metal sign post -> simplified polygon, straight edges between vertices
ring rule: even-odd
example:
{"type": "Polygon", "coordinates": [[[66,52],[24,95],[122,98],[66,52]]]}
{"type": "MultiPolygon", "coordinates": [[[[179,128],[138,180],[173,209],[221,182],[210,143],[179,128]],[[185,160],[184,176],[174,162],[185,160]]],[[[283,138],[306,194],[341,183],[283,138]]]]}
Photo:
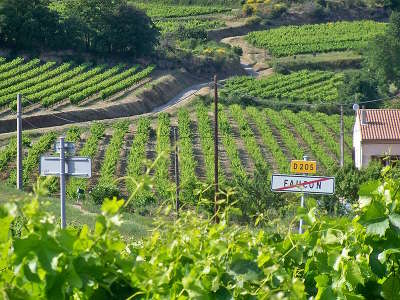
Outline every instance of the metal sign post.
{"type": "Polygon", "coordinates": [[[59,154],[59,157],[48,157],[42,156],[40,160],[39,172],[41,176],[60,176],[60,194],[61,216],[61,228],[66,229],[66,211],[65,207],[66,197],[66,176],[70,176],[86,178],[91,178],[91,159],[88,157],[72,157],[66,156],[66,153],[70,155],[75,152],[75,146],[71,143],[65,143],[64,137],[60,137],[54,148],[59,154]]]}
{"type": "MultiPolygon", "coordinates": [[[[299,234],[302,234],[302,230],[303,220],[304,219],[300,218],[299,225],[299,234]]],[[[304,195],[304,191],[301,195],[301,206],[303,209],[304,205],[304,200],[305,202],[304,195]]],[[[303,158],[304,161],[307,161],[308,160],[308,156],[304,155],[303,158]]],[[[307,166],[307,164],[304,165],[307,166]]],[[[303,173],[304,175],[304,170],[303,173]]]]}
{"type": "Polygon", "coordinates": [[[60,161],[59,159],[60,167],[60,194],[61,214],[61,228],[64,229],[66,228],[65,204],[66,191],[65,174],[65,162],[64,141],[64,137],[60,137],[60,143],[59,141],[60,147],[60,161]]]}
{"type": "MultiPolygon", "coordinates": [[[[295,160],[291,162],[291,172],[296,173],[304,173],[300,175],[272,174],[271,191],[276,192],[280,192],[301,193],[301,207],[304,207],[305,203],[305,194],[311,194],[332,195],[335,191],[335,178],[331,177],[311,176],[306,174],[316,174],[316,161],[308,161],[308,157],[304,155],[303,160],[295,160]]],[[[303,220],[300,219],[299,226],[299,233],[302,234],[303,220]]]]}

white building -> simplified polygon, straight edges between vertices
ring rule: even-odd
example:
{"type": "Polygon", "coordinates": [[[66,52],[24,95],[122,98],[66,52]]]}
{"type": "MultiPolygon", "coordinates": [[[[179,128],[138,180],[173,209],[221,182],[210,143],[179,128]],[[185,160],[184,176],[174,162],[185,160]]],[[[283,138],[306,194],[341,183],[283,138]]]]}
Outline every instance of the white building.
{"type": "Polygon", "coordinates": [[[400,157],[400,110],[392,109],[359,109],[356,114],[356,118],[353,133],[353,157],[356,168],[360,169],[367,166],[372,159],[381,159],[389,155],[396,158],[400,157]]]}

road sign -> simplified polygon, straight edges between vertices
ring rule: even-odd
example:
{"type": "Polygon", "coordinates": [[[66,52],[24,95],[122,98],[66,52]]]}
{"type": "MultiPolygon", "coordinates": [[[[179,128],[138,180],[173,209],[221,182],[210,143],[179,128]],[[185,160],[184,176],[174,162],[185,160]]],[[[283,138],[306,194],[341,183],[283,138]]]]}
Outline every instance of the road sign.
{"type": "Polygon", "coordinates": [[[316,161],[295,160],[292,160],[291,163],[290,168],[290,172],[293,173],[311,174],[315,174],[316,172],[316,161]]]}
{"type": "MultiPolygon", "coordinates": [[[[91,178],[91,159],[88,157],[73,157],[71,158],[65,158],[65,175],[74,176],[74,177],[91,178]]],[[[46,157],[42,156],[40,163],[40,176],[60,176],[60,157],[46,157]]]]}
{"type": "MultiPolygon", "coordinates": [[[[75,144],[70,142],[64,142],[64,150],[69,154],[74,154],[75,152],[75,144]]],[[[56,153],[60,153],[60,143],[58,140],[54,145],[54,150],[56,153]]]]}
{"type": "Polygon", "coordinates": [[[288,192],[295,193],[318,194],[334,194],[335,190],[335,178],[333,177],[309,176],[297,175],[273,174],[272,176],[271,187],[272,192],[288,192]]]}

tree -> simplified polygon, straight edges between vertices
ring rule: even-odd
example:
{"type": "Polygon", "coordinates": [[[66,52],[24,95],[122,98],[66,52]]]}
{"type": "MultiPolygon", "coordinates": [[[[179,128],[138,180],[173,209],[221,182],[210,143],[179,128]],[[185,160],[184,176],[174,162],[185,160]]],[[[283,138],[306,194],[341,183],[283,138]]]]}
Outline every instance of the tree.
{"type": "Polygon", "coordinates": [[[0,34],[1,42],[7,46],[14,47],[18,49],[23,48],[32,48],[55,47],[61,39],[62,34],[58,22],[58,14],[48,8],[49,1],[43,0],[3,0],[0,4],[0,34]]]}
{"type": "Polygon", "coordinates": [[[145,55],[152,52],[153,46],[157,43],[158,39],[159,33],[154,24],[151,20],[144,12],[126,4],[122,4],[118,9],[115,14],[111,15],[109,18],[105,19],[105,31],[102,39],[104,42],[104,49],[108,49],[109,52],[128,53],[138,56],[139,55],[145,55]]]}
{"type": "MultiPolygon", "coordinates": [[[[378,87],[378,83],[376,79],[371,77],[369,73],[364,70],[353,70],[345,72],[343,83],[338,88],[339,95],[339,99],[346,103],[356,103],[379,98],[384,91],[379,92],[378,87]]],[[[380,103],[371,103],[369,107],[372,107],[380,103]]]]}
{"type": "Polygon", "coordinates": [[[72,0],[64,2],[65,9],[63,15],[67,25],[74,36],[78,36],[85,48],[93,51],[100,52],[129,53],[135,55],[141,55],[150,53],[153,47],[157,43],[158,32],[151,20],[145,13],[127,4],[126,0],[72,0]]]}
{"type": "Polygon", "coordinates": [[[393,11],[390,20],[388,27],[384,35],[380,35],[374,38],[373,42],[370,42],[365,52],[365,69],[372,73],[377,80],[379,80],[379,85],[381,90],[388,89],[389,84],[393,84],[400,88],[400,12],[393,11]]]}

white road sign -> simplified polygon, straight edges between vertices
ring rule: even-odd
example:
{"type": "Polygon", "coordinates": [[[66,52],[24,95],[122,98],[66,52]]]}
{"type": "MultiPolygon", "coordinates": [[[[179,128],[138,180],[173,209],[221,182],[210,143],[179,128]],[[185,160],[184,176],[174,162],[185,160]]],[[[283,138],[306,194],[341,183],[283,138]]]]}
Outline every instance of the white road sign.
{"type": "Polygon", "coordinates": [[[308,176],[298,175],[273,174],[272,177],[271,186],[271,190],[275,192],[288,192],[295,193],[318,194],[334,194],[335,190],[335,177],[308,176]]]}
{"type": "MultiPolygon", "coordinates": [[[[88,157],[74,157],[72,158],[65,158],[65,174],[70,176],[86,178],[91,178],[91,159],[88,157]]],[[[41,176],[60,176],[60,157],[46,157],[42,156],[41,158],[39,170],[41,176]]]]}
{"type": "MultiPolygon", "coordinates": [[[[75,144],[70,142],[64,142],[64,150],[69,154],[74,154],[75,152],[75,144]]],[[[54,145],[54,151],[57,151],[55,152],[60,153],[60,143],[58,140],[54,145]]]]}

